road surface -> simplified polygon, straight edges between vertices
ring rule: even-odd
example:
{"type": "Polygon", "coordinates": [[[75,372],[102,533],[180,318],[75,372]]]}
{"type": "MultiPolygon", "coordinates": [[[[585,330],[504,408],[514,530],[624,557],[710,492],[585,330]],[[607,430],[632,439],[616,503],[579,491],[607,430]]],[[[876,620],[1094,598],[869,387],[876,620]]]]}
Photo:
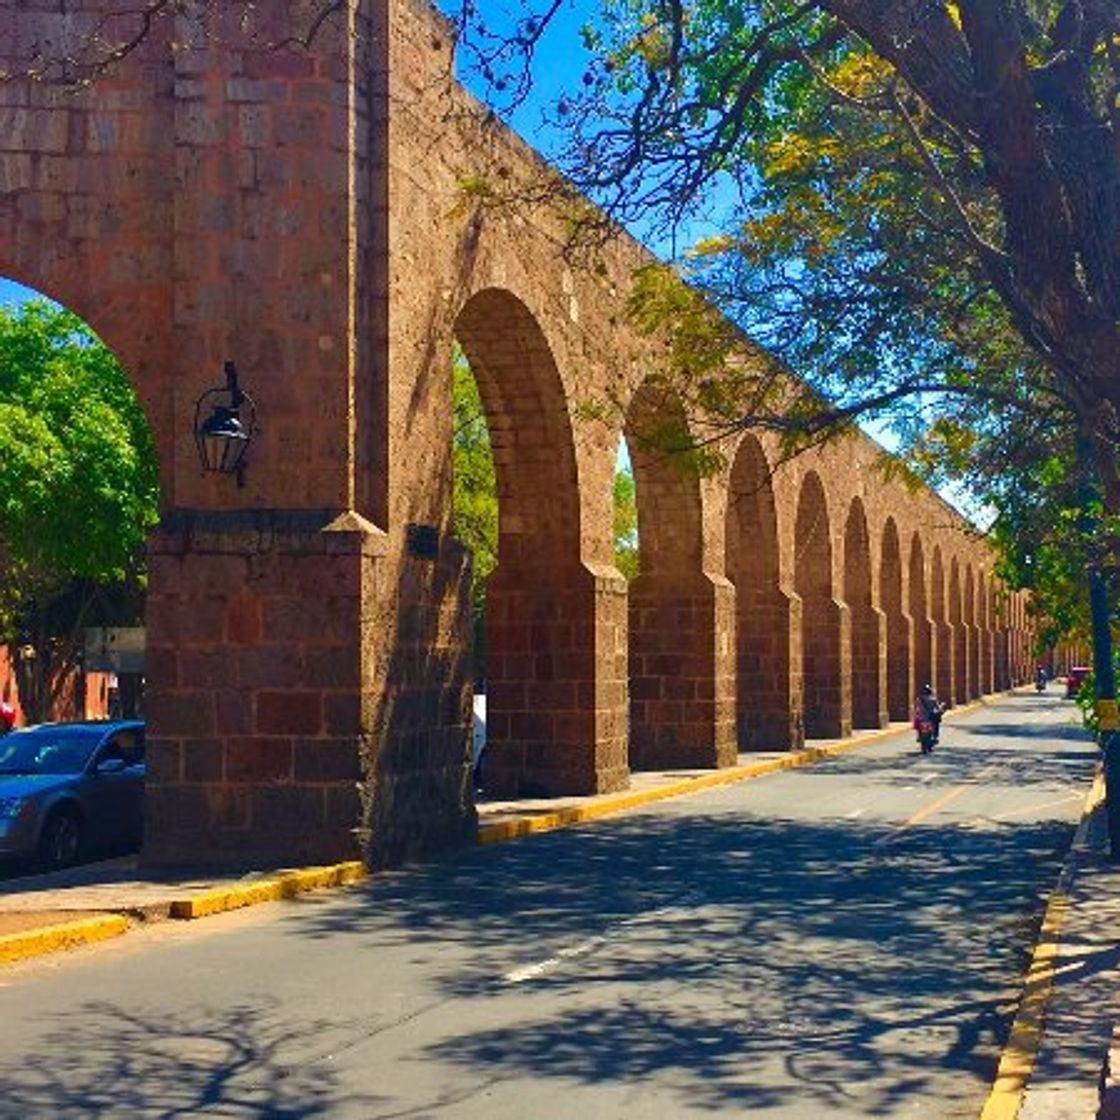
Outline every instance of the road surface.
{"type": "Polygon", "coordinates": [[[1054,886],[1096,764],[1096,750],[1073,723],[1073,706],[1054,692],[1008,697],[946,724],[940,749],[922,758],[908,732],[828,762],[671,801],[591,825],[483,849],[330,893],[183,926],[158,926],[109,945],[0,972],[0,1117],[445,1117],[457,1120],[679,1120],[683,1117],[976,1117],[988,1092],[1048,892],[1054,886]]]}

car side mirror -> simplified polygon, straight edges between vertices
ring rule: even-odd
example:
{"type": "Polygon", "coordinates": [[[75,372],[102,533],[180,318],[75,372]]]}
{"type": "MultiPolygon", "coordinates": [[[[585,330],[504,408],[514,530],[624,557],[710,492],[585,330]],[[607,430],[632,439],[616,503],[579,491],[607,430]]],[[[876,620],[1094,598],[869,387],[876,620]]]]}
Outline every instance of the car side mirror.
{"type": "Polygon", "coordinates": [[[109,774],[121,772],[127,768],[128,764],[126,760],[118,756],[110,756],[99,761],[96,767],[96,772],[109,774]]]}

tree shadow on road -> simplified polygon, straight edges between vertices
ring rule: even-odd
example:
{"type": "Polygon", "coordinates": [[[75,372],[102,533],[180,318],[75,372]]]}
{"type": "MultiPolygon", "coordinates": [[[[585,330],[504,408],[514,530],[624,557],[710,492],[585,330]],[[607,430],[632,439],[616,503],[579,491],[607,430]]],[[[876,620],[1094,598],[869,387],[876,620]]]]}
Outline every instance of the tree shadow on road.
{"type": "Polygon", "coordinates": [[[430,1045],[428,1058],[500,1077],[554,1077],[558,1084],[636,1084],[654,1076],[686,1107],[707,1111],[760,1110],[801,1101],[805,1115],[858,1102],[863,1115],[888,1115],[918,1090],[957,1093],[963,1109],[977,1104],[992,1080],[1048,890],[1073,828],[1059,820],[1028,827],[922,827],[897,840],[884,828],[852,822],[806,822],[714,814],[672,818],[641,814],[603,826],[554,834],[500,850],[483,851],[369,885],[344,904],[311,912],[292,929],[300,938],[350,931],[355,962],[393,941],[436,965],[443,946],[469,946],[470,958],[438,973],[441,992],[464,1000],[546,995],[546,1013],[535,999],[511,1025],[465,1034],[430,1045]]]}
{"type": "Polygon", "coordinates": [[[135,1014],[112,1002],[93,1002],[75,1007],[43,1036],[41,1051],[31,1060],[0,1066],[4,1089],[0,1114],[9,1117],[121,1118],[214,1116],[290,1120],[329,1116],[345,1105],[373,1117],[380,1098],[344,1092],[331,1069],[322,1063],[302,1067],[294,1063],[294,1049],[308,1034],[328,1040],[338,1034],[339,1024],[301,1022],[297,1030],[275,1001],[232,1004],[189,1015],[155,1011],[135,1014]]]}
{"type": "MultiPolygon", "coordinates": [[[[340,998],[338,1021],[314,1024],[277,1005],[245,1005],[178,1016],[133,1013],[107,1003],[76,1008],[50,1028],[50,1050],[66,1060],[1,1066],[11,1116],[194,1115],[312,1117],[345,1110],[368,1117],[435,1115],[430,1103],[459,1078],[550,1081],[556,1085],[559,1117],[566,1088],[640,1089],[655,1079],[665,1113],[820,1115],[828,1109],[870,1116],[895,1115],[921,1097],[938,1101],[944,1115],[976,1115],[993,1077],[1044,906],[1074,828],[1068,807],[1033,825],[959,817],[900,830],[880,820],[753,815],[741,788],[672,803],[512,844],[475,849],[415,869],[379,876],[345,893],[293,901],[276,928],[301,951],[320,939],[351,959],[356,978],[390,954],[422,978],[437,1007],[452,999],[483,1004],[477,1027],[452,1033],[437,1020],[413,1054],[431,1078],[426,1104],[352,1096],[309,1040],[358,1037],[381,1007],[340,998]]],[[[920,780],[941,766],[952,781],[978,780],[987,766],[1046,799],[1092,768],[1087,752],[949,748],[927,760],[906,752],[840,757],[822,767],[858,768],[873,790],[920,780]]],[[[1093,946],[1081,967],[1105,969],[1109,961],[1093,946]]],[[[801,782],[810,809],[816,784],[801,782]]]]}

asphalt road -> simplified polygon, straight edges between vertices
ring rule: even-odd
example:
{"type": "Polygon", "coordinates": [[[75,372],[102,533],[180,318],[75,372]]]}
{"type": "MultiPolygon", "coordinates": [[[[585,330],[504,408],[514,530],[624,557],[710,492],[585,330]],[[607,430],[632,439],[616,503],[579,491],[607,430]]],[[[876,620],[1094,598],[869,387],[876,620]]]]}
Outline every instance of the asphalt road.
{"type": "Polygon", "coordinates": [[[110,945],[0,973],[0,1117],[446,1117],[458,1120],[738,1117],[976,1117],[988,1092],[1048,892],[1053,887],[1091,780],[1096,752],[1072,723],[1073,705],[1049,695],[1018,695],[946,724],[938,752],[921,758],[908,733],[829,762],[668,802],[589,826],[480,850],[361,886],[177,928],[160,926],[110,945]]]}

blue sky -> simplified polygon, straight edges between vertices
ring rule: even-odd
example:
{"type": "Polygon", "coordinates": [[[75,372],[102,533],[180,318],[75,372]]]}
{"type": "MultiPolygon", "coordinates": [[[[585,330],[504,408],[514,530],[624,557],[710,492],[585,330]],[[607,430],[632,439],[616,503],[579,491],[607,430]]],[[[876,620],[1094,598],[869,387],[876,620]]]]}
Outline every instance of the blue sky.
{"type": "Polygon", "coordinates": [[[0,305],[9,306],[22,303],[31,298],[40,294],[6,278],[0,277],[0,305]]]}

